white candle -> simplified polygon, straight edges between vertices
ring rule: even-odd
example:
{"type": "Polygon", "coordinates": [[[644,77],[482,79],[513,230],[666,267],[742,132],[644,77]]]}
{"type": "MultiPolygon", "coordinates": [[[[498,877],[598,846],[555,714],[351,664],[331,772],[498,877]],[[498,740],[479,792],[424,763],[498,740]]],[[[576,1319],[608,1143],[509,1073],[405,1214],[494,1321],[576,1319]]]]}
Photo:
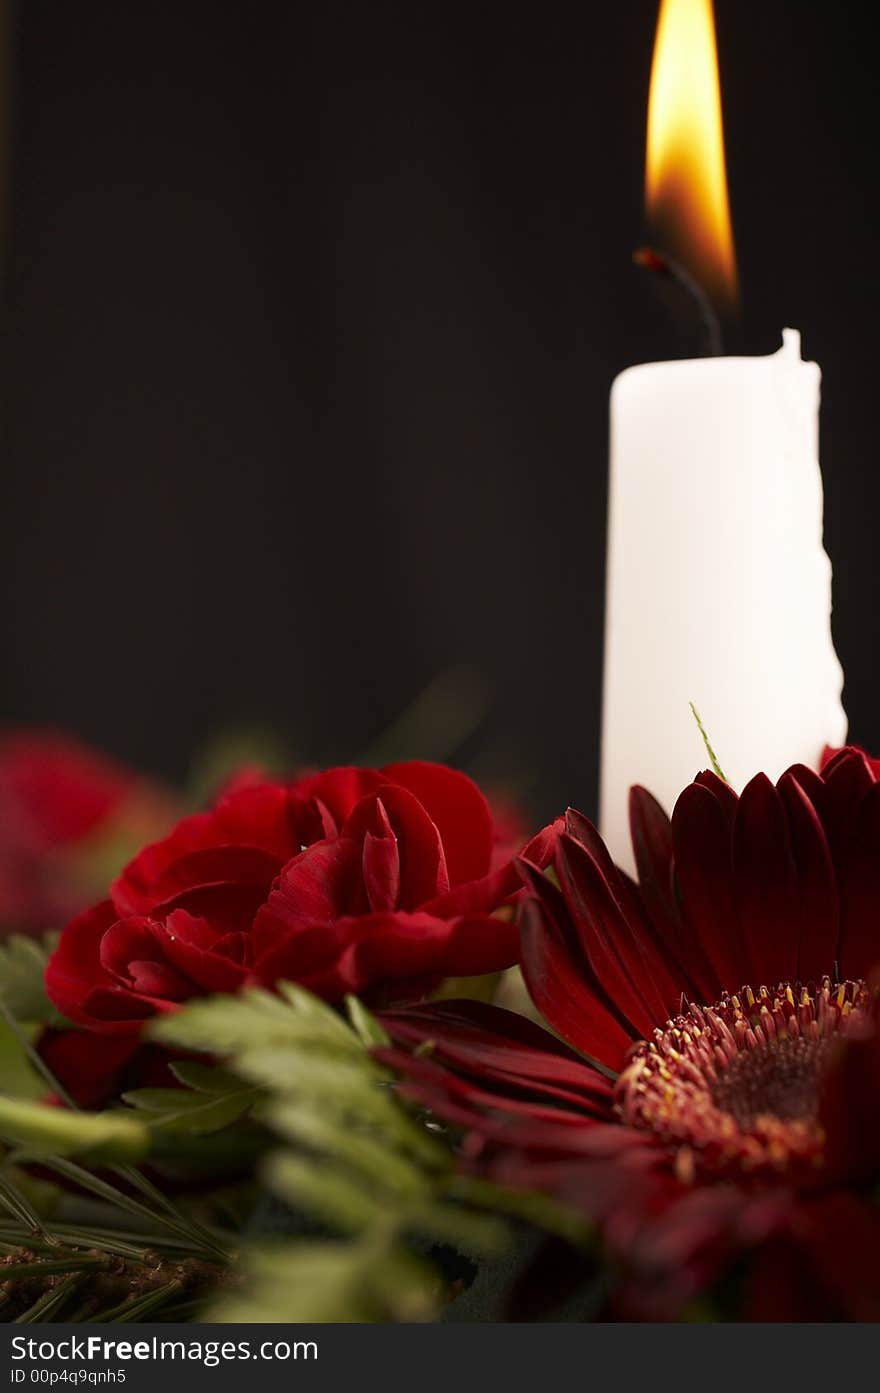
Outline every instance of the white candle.
{"type": "Polygon", "coordinates": [[[842,672],[830,638],[831,567],[822,542],[822,487],[818,456],[819,368],[801,359],[799,334],[786,329],[782,351],[764,358],[709,358],[632,366],[617,377],[611,394],[611,456],[600,821],[602,834],[619,864],[632,867],[627,812],[629,786],[640,782],[670,811],[681,788],[709,761],[688,703],[695,703],[726,775],[737,790],[760,769],[775,778],[794,761],[816,765],[825,744],[843,744],[848,726],[841,702],[842,672]]]}

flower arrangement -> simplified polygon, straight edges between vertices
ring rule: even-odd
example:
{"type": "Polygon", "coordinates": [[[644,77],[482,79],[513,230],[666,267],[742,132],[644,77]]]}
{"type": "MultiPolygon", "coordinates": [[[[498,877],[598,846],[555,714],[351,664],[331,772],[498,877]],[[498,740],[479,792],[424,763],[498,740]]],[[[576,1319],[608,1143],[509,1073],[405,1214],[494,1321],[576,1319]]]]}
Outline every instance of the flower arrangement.
{"type": "MultiPolygon", "coordinates": [[[[0,942],[0,1311],[5,1320],[123,1320],[872,1320],[880,1317],[880,1286],[874,1274],[880,1151],[877,918],[880,907],[880,763],[852,748],[826,754],[821,770],[793,767],[775,785],[759,772],[738,796],[717,771],[704,771],[681,793],[670,816],[640,787],[629,796],[636,879],[616,866],[589,819],[571,809],[530,837],[517,833],[466,774],[423,760],[270,779],[249,771],[228,783],[206,809],[174,820],[107,878],[103,897],[41,936],[16,884],[1,917],[19,929],[0,942]]],[[[16,816],[0,866],[12,865],[26,820],[16,816]]],[[[63,798],[107,816],[114,780],[98,800],[63,798]]],[[[0,799],[27,785],[0,766],[0,799]]],[[[46,827],[69,823],[48,809],[46,827]]]]}

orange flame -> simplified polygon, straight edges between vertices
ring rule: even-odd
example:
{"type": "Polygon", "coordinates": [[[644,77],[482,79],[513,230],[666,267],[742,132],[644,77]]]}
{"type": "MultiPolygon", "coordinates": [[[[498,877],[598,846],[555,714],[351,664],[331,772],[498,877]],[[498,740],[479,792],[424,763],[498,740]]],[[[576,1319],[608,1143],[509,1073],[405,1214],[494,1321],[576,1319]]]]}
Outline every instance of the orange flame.
{"type": "Polygon", "coordinates": [[[710,297],[722,308],[732,309],[737,299],[737,271],[727,191],[719,77],[712,0],[661,0],[652,67],[648,116],[646,175],[647,213],[664,248],[689,271],[710,297]]]}

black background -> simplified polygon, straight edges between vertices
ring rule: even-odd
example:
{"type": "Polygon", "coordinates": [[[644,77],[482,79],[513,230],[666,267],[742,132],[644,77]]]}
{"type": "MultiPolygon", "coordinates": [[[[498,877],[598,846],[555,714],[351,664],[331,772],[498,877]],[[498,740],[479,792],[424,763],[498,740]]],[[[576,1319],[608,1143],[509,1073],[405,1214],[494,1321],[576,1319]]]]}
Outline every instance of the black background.
{"type": "MultiPolygon", "coordinates": [[[[656,9],[653,0],[533,6],[227,5],[26,2],[14,33],[0,419],[0,719],[60,722],[143,765],[177,776],[209,732],[242,721],[279,726],[299,755],[325,762],[362,751],[438,672],[480,673],[492,707],[474,734],[447,751],[484,774],[509,774],[543,814],[568,801],[595,808],[602,630],[608,385],[625,364],[685,352],[629,257],[644,235],[641,211],[645,107],[656,9]]],[[[734,350],[772,352],[789,323],[824,369],[822,435],[827,545],[835,567],[835,629],[853,738],[880,749],[880,571],[875,565],[878,310],[875,63],[871,7],[716,1],[729,171],[743,294],[742,321],[727,340],[734,350]]]]}

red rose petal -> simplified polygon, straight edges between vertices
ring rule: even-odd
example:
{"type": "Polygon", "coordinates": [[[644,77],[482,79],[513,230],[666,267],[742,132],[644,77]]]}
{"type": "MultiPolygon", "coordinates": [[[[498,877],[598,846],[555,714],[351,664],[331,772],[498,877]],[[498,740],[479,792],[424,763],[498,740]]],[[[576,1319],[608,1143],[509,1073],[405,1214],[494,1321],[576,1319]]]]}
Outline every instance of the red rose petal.
{"type": "Polygon", "coordinates": [[[375,801],[375,809],[377,816],[377,832],[367,831],[363,840],[362,871],[367,898],[372,911],[393,911],[399,907],[401,896],[401,868],[398,842],[381,799],[377,797],[375,801]]]}
{"type": "Polygon", "coordinates": [[[197,919],[183,911],[175,911],[165,923],[163,950],[167,959],[183,972],[191,982],[204,991],[230,993],[236,991],[245,979],[250,936],[239,933],[218,936],[208,921],[197,919]]]}
{"type": "Polygon", "coordinates": [[[413,911],[450,888],[444,848],[439,831],[418,799],[406,789],[388,783],[356,805],[343,825],[342,835],[361,843],[369,833],[378,831],[383,824],[390,825],[397,842],[400,870],[399,908],[408,911],[413,911]],[[377,801],[381,802],[381,812],[377,806],[377,801]]]}
{"type": "Polygon", "coordinates": [[[118,919],[113,904],[108,899],[79,916],[66,927],[55,950],[48,960],[45,978],[47,994],[57,1009],[71,1021],[84,1025],[92,1024],[91,1018],[83,1009],[83,1000],[97,986],[112,987],[113,977],[100,963],[100,946],[104,935],[118,919]]]}
{"type": "Polygon", "coordinates": [[[361,849],[356,841],[341,838],[335,841],[317,843],[293,859],[284,869],[266,903],[259,911],[254,922],[252,935],[254,956],[258,957],[279,940],[315,924],[329,922],[366,906],[361,873],[361,849]]]}
{"type": "Polygon", "coordinates": [[[516,959],[516,931],[511,924],[491,918],[440,920],[423,913],[367,914],[297,932],[257,957],[252,972],[255,981],[268,985],[284,979],[297,981],[327,1000],[337,1000],[347,993],[361,993],[376,981],[387,986],[433,975],[472,976],[510,966],[516,959]]]}
{"type": "Polygon", "coordinates": [[[476,784],[464,774],[446,766],[422,761],[412,761],[385,766],[383,772],[388,780],[400,784],[414,794],[439,831],[444,850],[450,885],[454,886],[481,878],[489,871],[493,844],[493,825],[488,803],[476,784]]]}

